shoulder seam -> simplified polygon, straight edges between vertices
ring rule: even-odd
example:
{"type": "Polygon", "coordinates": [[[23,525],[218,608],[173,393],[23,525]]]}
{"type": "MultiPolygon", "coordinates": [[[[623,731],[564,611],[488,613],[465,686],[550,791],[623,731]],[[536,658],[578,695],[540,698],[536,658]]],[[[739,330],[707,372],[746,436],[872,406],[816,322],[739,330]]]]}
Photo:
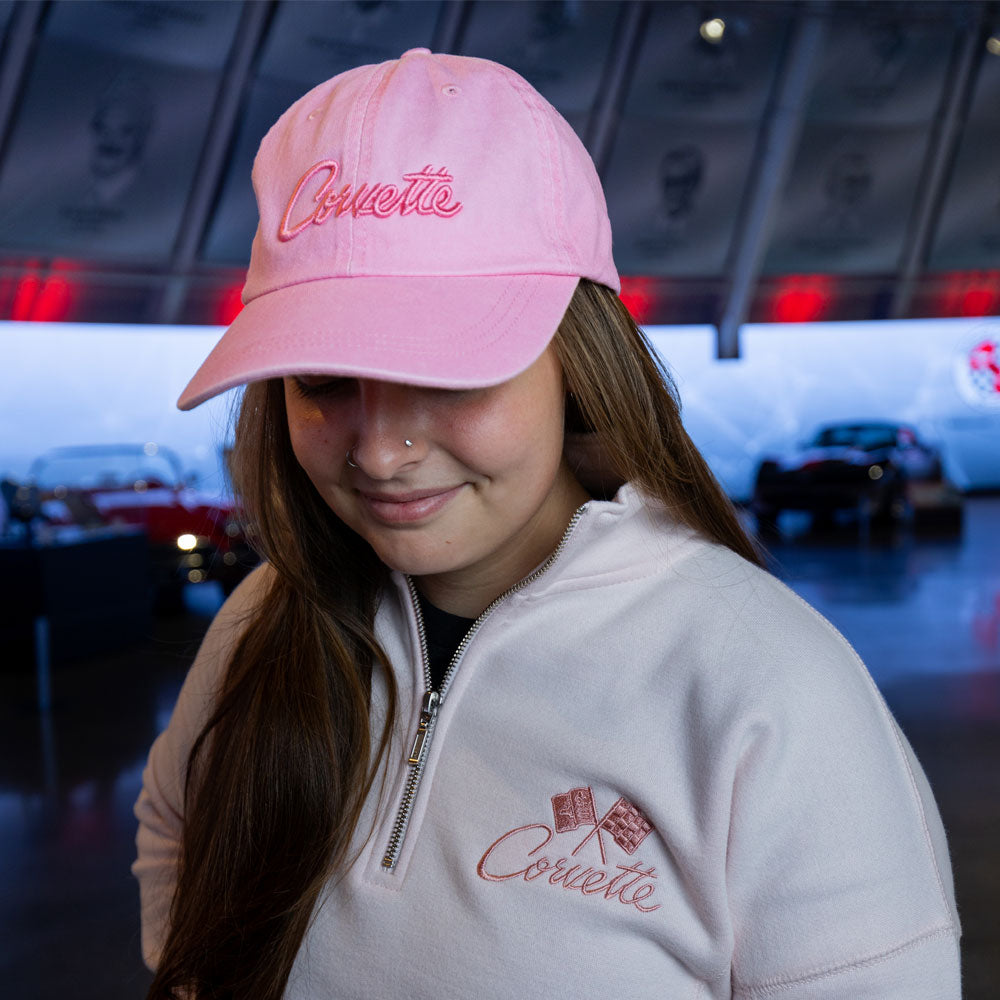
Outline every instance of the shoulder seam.
{"type": "Polygon", "coordinates": [[[756,1000],[770,996],[792,988],[819,981],[851,971],[879,964],[937,937],[947,935],[957,939],[957,931],[952,923],[941,926],[937,926],[900,945],[863,959],[830,967],[788,980],[771,980],[756,985],[734,984],[733,994],[734,1000],[756,1000]]]}

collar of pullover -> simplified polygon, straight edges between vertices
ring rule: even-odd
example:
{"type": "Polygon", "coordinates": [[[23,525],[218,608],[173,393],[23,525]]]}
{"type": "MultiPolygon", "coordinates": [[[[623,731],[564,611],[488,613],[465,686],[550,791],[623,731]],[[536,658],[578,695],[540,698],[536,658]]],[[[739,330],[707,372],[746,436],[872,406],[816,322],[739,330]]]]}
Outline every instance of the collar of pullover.
{"type": "MultiPolygon", "coordinates": [[[[611,500],[591,500],[584,505],[582,513],[555,562],[542,574],[519,592],[520,598],[533,599],[556,590],[604,586],[652,575],[677,565],[693,547],[690,543],[696,536],[694,530],[677,522],[659,503],[646,497],[632,484],[624,484],[611,500]]],[[[392,577],[401,594],[407,595],[406,577],[394,570],[392,577]]]]}

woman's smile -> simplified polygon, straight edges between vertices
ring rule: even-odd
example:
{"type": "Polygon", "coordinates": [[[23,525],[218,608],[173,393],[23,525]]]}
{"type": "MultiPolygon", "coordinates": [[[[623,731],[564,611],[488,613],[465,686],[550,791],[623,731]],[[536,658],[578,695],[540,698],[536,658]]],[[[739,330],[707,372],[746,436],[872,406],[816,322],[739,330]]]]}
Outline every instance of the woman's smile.
{"type": "Polygon", "coordinates": [[[367,508],[371,517],[386,524],[395,525],[416,524],[435,515],[450,503],[467,484],[462,483],[455,486],[396,492],[379,492],[362,489],[357,490],[358,495],[367,508]]]}

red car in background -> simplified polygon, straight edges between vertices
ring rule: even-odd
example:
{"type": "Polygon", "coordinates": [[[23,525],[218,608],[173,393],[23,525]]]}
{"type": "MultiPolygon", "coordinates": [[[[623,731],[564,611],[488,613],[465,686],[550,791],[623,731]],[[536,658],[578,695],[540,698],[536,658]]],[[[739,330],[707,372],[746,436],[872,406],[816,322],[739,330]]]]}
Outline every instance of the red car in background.
{"type": "Polygon", "coordinates": [[[147,537],[156,594],[160,601],[178,597],[184,584],[216,579],[228,594],[258,560],[247,542],[238,516],[237,505],[233,498],[201,491],[185,480],[180,459],[171,449],[153,443],[64,447],[51,450],[32,462],[28,482],[39,490],[42,519],[50,531],[71,526],[83,530],[119,525],[141,528],[147,537]]]}

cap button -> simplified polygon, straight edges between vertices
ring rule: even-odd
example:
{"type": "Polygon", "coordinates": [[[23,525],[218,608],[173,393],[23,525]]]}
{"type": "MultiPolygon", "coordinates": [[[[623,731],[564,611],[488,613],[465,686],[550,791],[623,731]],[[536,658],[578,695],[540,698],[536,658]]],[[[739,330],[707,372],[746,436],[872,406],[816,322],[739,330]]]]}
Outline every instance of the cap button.
{"type": "Polygon", "coordinates": [[[418,54],[429,55],[431,54],[431,49],[424,47],[419,47],[417,48],[412,48],[404,52],[401,58],[406,58],[406,57],[418,54]]]}

